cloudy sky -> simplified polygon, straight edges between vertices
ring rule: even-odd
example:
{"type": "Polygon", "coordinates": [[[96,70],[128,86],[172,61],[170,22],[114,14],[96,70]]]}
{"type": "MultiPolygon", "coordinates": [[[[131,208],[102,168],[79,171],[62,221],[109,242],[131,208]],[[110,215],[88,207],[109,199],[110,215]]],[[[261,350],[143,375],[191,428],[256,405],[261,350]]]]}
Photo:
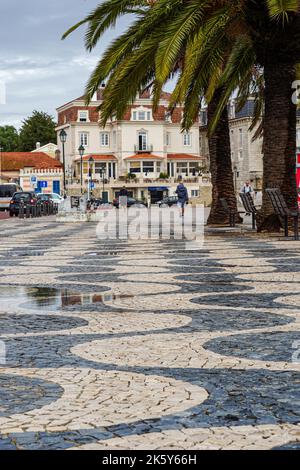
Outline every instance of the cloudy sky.
{"type": "MultiPolygon", "coordinates": [[[[12,124],[19,128],[23,119],[32,113],[34,109],[45,111],[56,117],[55,109],[64,103],[83,94],[84,88],[89,75],[95,64],[108,44],[116,34],[116,31],[111,31],[106,34],[97,48],[90,54],[86,53],[83,44],[84,26],[64,41],[60,41],[62,34],[71,26],[81,19],[101,2],[98,0],[1,0],[0,7],[1,26],[0,31],[0,104],[0,125],[12,124]],[[6,89],[6,104],[3,103],[3,82],[6,89]]],[[[123,20],[117,27],[118,32],[122,31],[129,20],[123,20]]]]}

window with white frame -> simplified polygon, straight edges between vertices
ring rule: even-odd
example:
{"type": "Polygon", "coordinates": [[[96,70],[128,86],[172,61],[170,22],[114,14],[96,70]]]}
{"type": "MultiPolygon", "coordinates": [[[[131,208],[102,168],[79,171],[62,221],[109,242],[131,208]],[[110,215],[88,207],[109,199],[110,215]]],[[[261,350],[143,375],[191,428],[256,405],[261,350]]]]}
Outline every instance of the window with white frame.
{"type": "Polygon", "coordinates": [[[79,132],[79,137],[80,145],[85,146],[83,147],[88,147],[89,143],[89,134],[86,132],[81,132],[80,134],[79,132]]]}
{"type": "Polygon", "coordinates": [[[154,173],[154,162],[152,161],[144,161],[143,164],[143,172],[147,174],[148,173],[154,173]]]}
{"type": "Polygon", "coordinates": [[[143,109],[139,109],[139,110],[136,109],[132,111],[132,120],[135,121],[151,121],[152,119],[152,111],[149,110],[149,111],[143,109]]]}
{"type": "Polygon", "coordinates": [[[189,165],[189,173],[194,176],[195,176],[200,173],[200,164],[197,162],[190,162],[189,165]]]}
{"type": "Polygon", "coordinates": [[[78,114],[78,121],[81,122],[88,122],[89,120],[89,115],[88,111],[79,111],[78,114]]]}
{"type": "Polygon", "coordinates": [[[105,175],[106,173],[106,163],[98,162],[96,162],[95,165],[95,172],[96,174],[100,174],[105,175]]]}
{"type": "Polygon", "coordinates": [[[141,173],[141,162],[131,162],[130,165],[130,173],[141,173]]]}
{"type": "Polygon", "coordinates": [[[146,151],[147,149],[147,141],[148,143],[147,133],[144,131],[140,131],[138,134],[138,150],[141,151],[146,151]]]}
{"type": "Polygon", "coordinates": [[[191,146],[191,133],[187,132],[186,131],[183,135],[183,142],[184,146],[191,146]]]}
{"type": "Polygon", "coordinates": [[[101,132],[100,135],[100,146],[103,147],[109,147],[110,143],[109,133],[105,132],[101,132]]]}
{"type": "Polygon", "coordinates": [[[177,174],[186,175],[187,177],[188,173],[188,163],[186,162],[178,162],[177,165],[177,174]]]}
{"type": "Polygon", "coordinates": [[[199,190],[191,190],[191,196],[194,197],[198,197],[199,195],[199,190]]]}

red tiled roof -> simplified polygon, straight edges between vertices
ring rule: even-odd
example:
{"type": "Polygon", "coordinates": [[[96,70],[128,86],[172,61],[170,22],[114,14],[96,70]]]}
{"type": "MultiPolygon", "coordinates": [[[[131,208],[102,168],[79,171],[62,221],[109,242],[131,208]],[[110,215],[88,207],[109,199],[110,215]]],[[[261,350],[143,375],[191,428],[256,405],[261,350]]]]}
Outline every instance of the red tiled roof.
{"type": "MultiPolygon", "coordinates": [[[[94,154],[89,154],[91,155],[87,155],[83,156],[83,161],[88,161],[91,157],[96,161],[116,161],[117,159],[114,155],[110,155],[94,154]]],[[[76,158],[77,161],[80,160],[80,156],[76,158]]]]}
{"type": "Polygon", "coordinates": [[[164,158],[159,156],[158,156],[148,153],[142,153],[127,157],[126,156],[125,160],[160,160],[164,158]]]}
{"type": "MultiPolygon", "coordinates": [[[[142,99],[150,99],[152,98],[151,94],[151,90],[148,89],[139,94],[139,98],[142,99]]],[[[162,90],[160,97],[161,100],[169,100],[171,96],[171,93],[170,93],[163,91],[162,90]]]]}
{"type": "Polygon", "coordinates": [[[167,156],[168,160],[191,160],[198,161],[203,160],[203,157],[187,154],[168,154],[167,156]]]}
{"type": "MultiPolygon", "coordinates": [[[[99,88],[97,91],[97,99],[98,101],[102,101],[103,99],[103,94],[104,88],[99,88]]],[[[83,101],[81,100],[85,101],[86,99],[86,95],[84,95],[72,101],[83,101]]]]}
{"type": "Polygon", "coordinates": [[[62,168],[62,164],[57,160],[51,157],[47,154],[43,152],[2,152],[1,171],[18,171],[27,167],[38,169],[49,169],[62,168]]]}

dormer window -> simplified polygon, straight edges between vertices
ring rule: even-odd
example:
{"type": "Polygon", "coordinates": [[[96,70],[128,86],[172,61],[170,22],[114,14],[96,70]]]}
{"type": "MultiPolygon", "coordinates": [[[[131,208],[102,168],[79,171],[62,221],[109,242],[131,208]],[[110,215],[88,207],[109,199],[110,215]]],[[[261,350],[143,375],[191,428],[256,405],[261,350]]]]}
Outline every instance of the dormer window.
{"type": "Polygon", "coordinates": [[[152,119],[152,111],[146,109],[140,108],[141,109],[136,109],[132,110],[132,120],[135,121],[151,121],[152,119]]]}
{"type": "Polygon", "coordinates": [[[88,111],[79,111],[78,114],[78,122],[88,122],[89,120],[89,115],[88,111]]]}
{"type": "Polygon", "coordinates": [[[172,122],[172,116],[170,111],[166,111],[165,114],[165,121],[168,122],[172,122]]]}

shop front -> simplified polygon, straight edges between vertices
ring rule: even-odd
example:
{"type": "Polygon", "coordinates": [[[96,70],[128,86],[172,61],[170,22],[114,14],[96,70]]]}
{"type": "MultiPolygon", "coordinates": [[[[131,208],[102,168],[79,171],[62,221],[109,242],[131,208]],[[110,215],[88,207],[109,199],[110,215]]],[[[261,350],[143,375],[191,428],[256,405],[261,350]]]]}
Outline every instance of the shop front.
{"type": "Polygon", "coordinates": [[[169,188],[164,186],[160,186],[156,187],[148,187],[148,189],[150,196],[151,200],[151,204],[154,204],[162,200],[164,197],[168,196],[169,188]]]}

